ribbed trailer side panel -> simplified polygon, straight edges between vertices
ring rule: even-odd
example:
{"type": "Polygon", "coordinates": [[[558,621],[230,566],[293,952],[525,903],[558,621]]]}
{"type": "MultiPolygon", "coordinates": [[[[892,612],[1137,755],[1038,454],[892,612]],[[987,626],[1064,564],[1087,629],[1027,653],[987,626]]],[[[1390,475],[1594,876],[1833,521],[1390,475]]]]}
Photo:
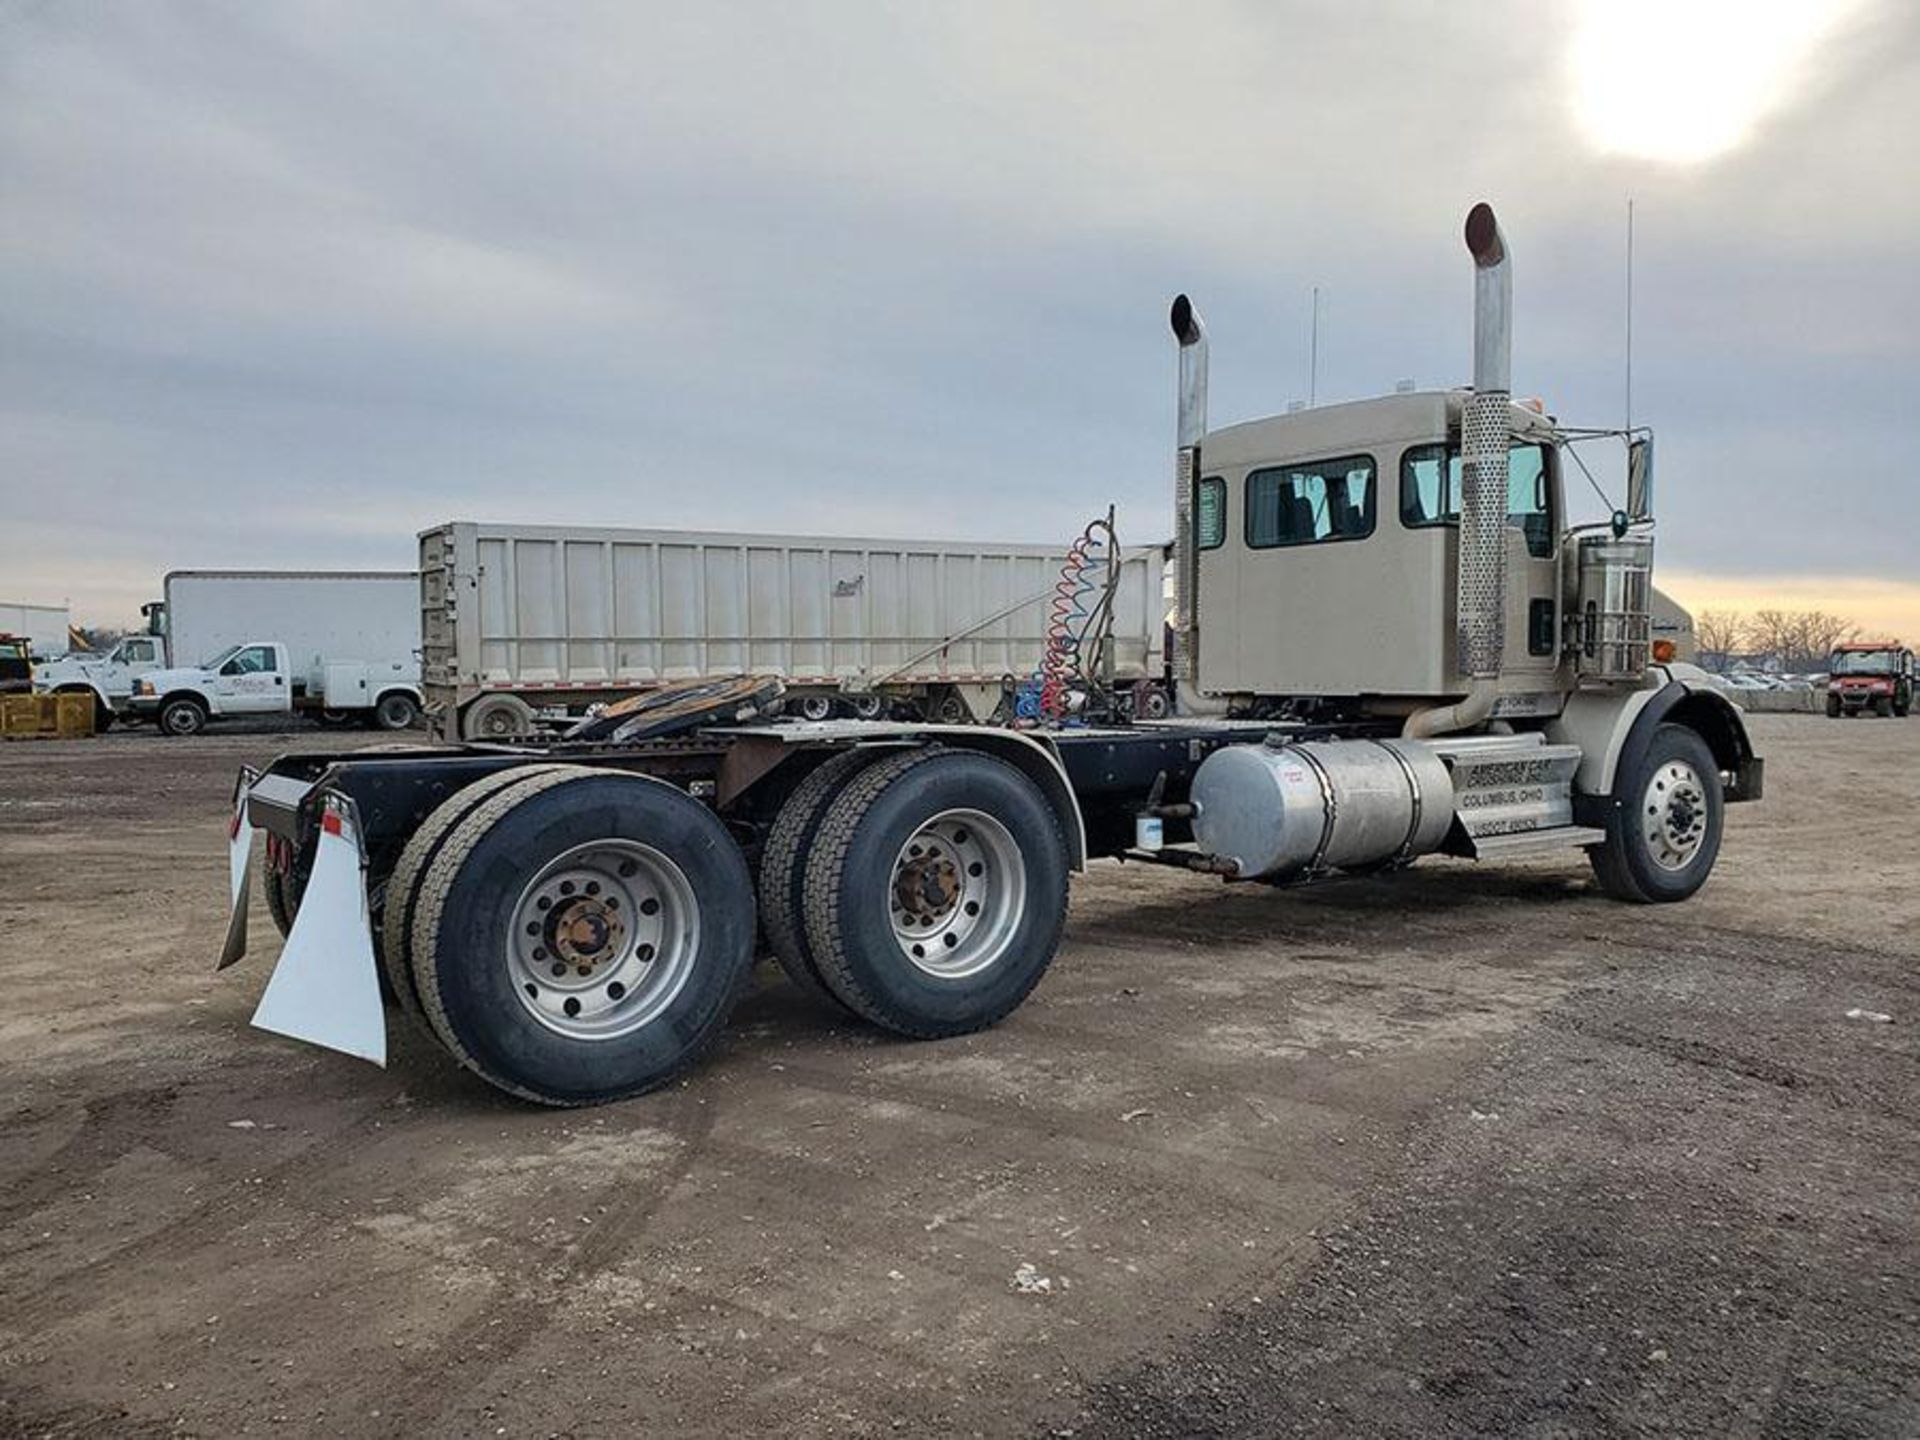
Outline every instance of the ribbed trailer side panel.
{"type": "MultiPolygon", "coordinates": [[[[1045,643],[1051,596],[1064,555],[1038,546],[949,547],[907,542],[454,523],[421,535],[423,625],[428,685],[439,691],[429,702],[460,704],[487,690],[588,692],[747,672],[779,677],[794,687],[893,687],[991,683],[1032,670],[1045,643]]],[[[1116,600],[1115,676],[1124,680],[1158,675],[1161,649],[1161,551],[1128,551],[1116,600]]]]}

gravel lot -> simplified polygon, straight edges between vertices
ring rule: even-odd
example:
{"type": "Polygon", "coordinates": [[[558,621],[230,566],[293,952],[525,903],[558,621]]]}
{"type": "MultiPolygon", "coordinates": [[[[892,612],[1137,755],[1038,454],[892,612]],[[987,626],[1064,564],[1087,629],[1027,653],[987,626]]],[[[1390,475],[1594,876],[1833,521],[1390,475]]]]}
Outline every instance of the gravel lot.
{"type": "Polygon", "coordinates": [[[673,1091],[600,1111],[553,1113],[509,1103],[397,1026],[386,1072],[247,1027],[276,946],[256,898],[253,959],[213,975],[224,914],[224,816],[233,770],[292,737],[138,735],[0,746],[0,1434],[592,1435],[649,1433],[1276,1434],[1920,1434],[1920,971],[1919,722],[1757,716],[1770,798],[1733,811],[1718,874],[1693,903],[1656,911],[1606,902],[1577,859],[1497,870],[1432,861],[1399,878],[1289,894],[1104,863],[1076,882],[1069,940],[1041,990],[998,1031],[941,1045],[901,1044],[810,1007],[767,968],[715,1056],[673,1091]]]}

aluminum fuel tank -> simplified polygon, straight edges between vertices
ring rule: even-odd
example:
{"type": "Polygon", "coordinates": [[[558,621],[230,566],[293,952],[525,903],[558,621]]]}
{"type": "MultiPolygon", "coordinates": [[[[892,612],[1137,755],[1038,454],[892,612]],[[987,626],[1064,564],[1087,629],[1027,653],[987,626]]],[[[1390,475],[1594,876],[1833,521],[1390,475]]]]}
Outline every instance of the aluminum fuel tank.
{"type": "Polygon", "coordinates": [[[1454,792],[1446,765],[1434,751],[1418,741],[1356,739],[1222,747],[1203,762],[1192,784],[1194,838],[1202,852],[1234,862],[1241,878],[1282,877],[1311,869],[1352,868],[1432,852],[1443,842],[1454,815],[1454,792]]]}

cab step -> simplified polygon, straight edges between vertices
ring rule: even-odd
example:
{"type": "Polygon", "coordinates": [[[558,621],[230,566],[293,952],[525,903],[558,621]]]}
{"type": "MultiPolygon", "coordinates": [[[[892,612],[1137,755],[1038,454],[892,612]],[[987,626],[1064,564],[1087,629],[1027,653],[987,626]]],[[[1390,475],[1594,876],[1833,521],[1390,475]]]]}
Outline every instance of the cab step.
{"type": "Polygon", "coordinates": [[[1528,856],[1537,852],[1562,851],[1573,848],[1585,848],[1605,842],[1606,830],[1595,827],[1564,825],[1546,829],[1508,832],[1468,837],[1472,858],[1484,860],[1493,859],[1503,860],[1528,856]]]}

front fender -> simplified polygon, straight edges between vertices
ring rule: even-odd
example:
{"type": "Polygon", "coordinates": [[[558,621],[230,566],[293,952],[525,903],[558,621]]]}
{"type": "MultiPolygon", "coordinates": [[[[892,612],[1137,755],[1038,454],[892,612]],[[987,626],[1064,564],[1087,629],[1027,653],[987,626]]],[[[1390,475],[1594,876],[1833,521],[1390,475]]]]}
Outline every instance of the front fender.
{"type": "Polygon", "coordinates": [[[1728,804],[1762,798],[1764,761],[1756,755],[1740,711],[1714,687],[1669,677],[1665,684],[1623,694],[1585,691],[1570,698],[1562,715],[1548,727],[1549,739],[1580,745],[1583,757],[1574,777],[1577,795],[1601,800],[1612,795],[1616,774],[1637,764],[1660,723],[1679,723],[1695,730],[1706,741],[1727,781],[1725,797],[1728,804]]]}

